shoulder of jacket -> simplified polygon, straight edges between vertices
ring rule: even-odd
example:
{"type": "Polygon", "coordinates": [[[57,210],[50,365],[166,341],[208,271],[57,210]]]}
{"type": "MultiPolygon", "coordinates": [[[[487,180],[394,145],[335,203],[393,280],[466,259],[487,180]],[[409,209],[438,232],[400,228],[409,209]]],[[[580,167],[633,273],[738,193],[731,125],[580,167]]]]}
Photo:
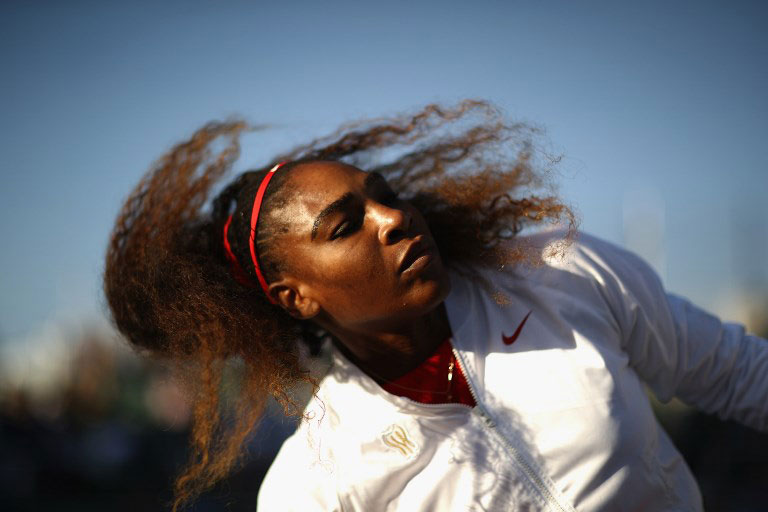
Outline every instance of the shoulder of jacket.
{"type": "Polygon", "coordinates": [[[558,229],[532,233],[514,239],[509,243],[525,251],[529,258],[527,262],[506,266],[502,269],[482,269],[485,278],[494,284],[494,288],[511,293],[528,289],[533,293],[537,290],[547,289],[573,296],[579,296],[583,300],[590,298],[605,303],[614,304],[627,301],[634,302],[633,296],[655,294],[660,286],[658,275],[642,258],[616,244],[579,230],[570,237],[565,229],[558,229]]]}
{"type": "Polygon", "coordinates": [[[637,255],[612,242],[584,232],[576,232],[572,239],[567,239],[565,230],[553,230],[524,236],[517,242],[526,246],[537,260],[530,265],[523,265],[523,273],[532,278],[549,270],[557,270],[561,278],[563,272],[593,279],[604,285],[609,280],[621,282],[624,275],[637,271],[643,274],[649,273],[650,267],[637,255]]]}

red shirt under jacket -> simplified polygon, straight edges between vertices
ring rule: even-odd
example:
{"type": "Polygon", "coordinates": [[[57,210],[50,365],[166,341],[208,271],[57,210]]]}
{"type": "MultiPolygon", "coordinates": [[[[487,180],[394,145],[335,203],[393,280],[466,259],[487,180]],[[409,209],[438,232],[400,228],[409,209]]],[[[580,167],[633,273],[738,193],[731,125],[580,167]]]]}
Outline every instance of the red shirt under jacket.
{"type": "Polygon", "coordinates": [[[476,406],[465,377],[455,357],[448,337],[438,348],[433,355],[428,358],[420,365],[406,374],[395,380],[382,385],[383,389],[395,395],[406,397],[418,402],[429,404],[462,403],[471,407],[476,406]],[[451,372],[451,363],[453,363],[451,381],[447,378],[451,372]]]}

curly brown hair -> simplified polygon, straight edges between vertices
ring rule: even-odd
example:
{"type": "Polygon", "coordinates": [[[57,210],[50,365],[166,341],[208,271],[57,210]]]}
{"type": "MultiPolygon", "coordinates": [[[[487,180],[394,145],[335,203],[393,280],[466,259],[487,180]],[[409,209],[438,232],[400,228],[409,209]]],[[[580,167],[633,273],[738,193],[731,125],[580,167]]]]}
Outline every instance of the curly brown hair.
{"type": "Polygon", "coordinates": [[[116,327],[139,352],[171,362],[181,371],[194,404],[190,460],[175,481],[173,508],[174,512],[228,474],[241,459],[242,447],[262,414],[270,396],[282,404],[287,414],[300,415],[300,406],[292,392],[303,383],[316,390],[317,383],[304,366],[299,350],[302,340],[316,349],[319,333],[313,324],[296,320],[268,301],[261,289],[245,286],[235,279],[223,248],[223,227],[231,213],[234,217],[227,237],[242,268],[255,281],[248,250],[250,209],[261,178],[276,162],[289,161],[272,181],[262,205],[262,220],[256,238],[256,248],[268,282],[281,272],[279,260],[270,253],[271,241],[285,228],[268,215],[292,197],[286,171],[303,162],[334,159],[385,175],[393,189],[423,212],[446,264],[457,271],[470,272],[473,266],[523,262],[529,256],[520,244],[504,244],[527,226],[568,221],[567,240],[575,233],[574,215],[549,189],[547,173],[557,162],[534,144],[540,131],[526,124],[506,122],[498,109],[487,101],[466,100],[451,109],[431,104],[414,114],[348,123],[328,136],[294,148],[258,170],[243,172],[211,199],[212,191],[239,156],[239,136],[250,127],[243,121],[209,122],[158,160],[130,194],[118,216],[107,251],[103,286],[116,327]],[[240,361],[237,385],[225,392],[228,363],[240,361]],[[390,161],[381,163],[379,156],[400,146],[404,149],[390,161]]]}

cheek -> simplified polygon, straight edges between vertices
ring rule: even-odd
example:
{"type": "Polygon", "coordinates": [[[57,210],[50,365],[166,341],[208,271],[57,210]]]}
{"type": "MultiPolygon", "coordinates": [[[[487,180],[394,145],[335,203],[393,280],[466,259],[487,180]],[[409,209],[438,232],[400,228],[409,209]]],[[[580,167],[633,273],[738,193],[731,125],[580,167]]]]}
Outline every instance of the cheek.
{"type": "Polygon", "coordinates": [[[386,272],[379,257],[375,255],[361,251],[350,251],[346,254],[343,254],[329,260],[326,269],[326,274],[329,278],[328,287],[342,292],[346,291],[355,296],[359,296],[363,292],[371,293],[371,286],[381,287],[387,281],[386,272]]]}
{"type": "Polygon", "coordinates": [[[370,309],[370,303],[381,304],[384,297],[392,296],[396,284],[383,263],[379,254],[369,251],[358,249],[332,255],[324,259],[322,265],[316,268],[318,281],[325,291],[324,295],[332,308],[331,303],[338,307],[350,310],[370,309]]]}

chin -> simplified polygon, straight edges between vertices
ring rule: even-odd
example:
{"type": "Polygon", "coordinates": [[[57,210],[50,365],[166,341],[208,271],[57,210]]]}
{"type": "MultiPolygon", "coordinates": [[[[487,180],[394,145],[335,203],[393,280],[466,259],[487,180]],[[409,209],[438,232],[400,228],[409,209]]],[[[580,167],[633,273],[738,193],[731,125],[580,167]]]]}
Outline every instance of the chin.
{"type": "Polygon", "coordinates": [[[413,305],[420,304],[420,312],[423,313],[430,311],[441,304],[449,294],[451,289],[449,274],[442,266],[433,278],[431,275],[429,279],[425,279],[416,287],[413,305]]]}

